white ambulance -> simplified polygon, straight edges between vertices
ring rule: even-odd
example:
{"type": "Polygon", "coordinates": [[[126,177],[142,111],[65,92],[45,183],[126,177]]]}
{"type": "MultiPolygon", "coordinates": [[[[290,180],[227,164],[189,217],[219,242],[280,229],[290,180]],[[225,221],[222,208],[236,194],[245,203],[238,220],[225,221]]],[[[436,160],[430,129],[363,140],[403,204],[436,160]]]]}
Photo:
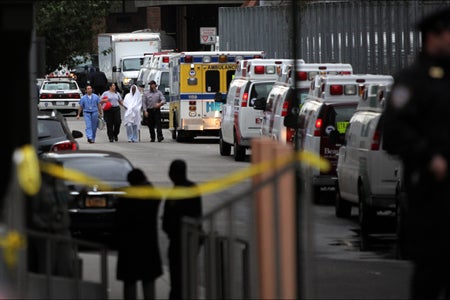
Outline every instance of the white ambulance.
{"type": "Polygon", "coordinates": [[[323,75],[330,74],[352,74],[353,70],[351,64],[339,63],[325,63],[321,64],[315,63],[306,63],[302,60],[298,60],[294,71],[294,64],[287,64],[283,66],[281,73],[277,81],[273,86],[267,98],[267,100],[262,103],[258,100],[255,109],[259,109],[264,111],[261,123],[261,136],[266,136],[285,144],[293,142],[295,134],[295,129],[284,126],[284,118],[294,109],[298,113],[299,108],[295,109],[293,106],[294,95],[298,98],[299,104],[301,106],[309,92],[312,80],[319,74],[323,75]],[[293,86],[294,78],[294,72],[295,70],[296,88],[297,95],[295,95],[295,90],[293,86]]]}
{"type": "Polygon", "coordinates": [[[372,230],[377,211],[395,211],[396,205],[396,189],[400,164],[399,159],[386,153],[383,149],[380,122],[382,113],[387,95],[390,91],[392,83],[372,84],[367,86],[363,95],[360,99],[356,110],[349,123],[345,136],[345,141],[339,150],[337,166],[337,176],[335,210],[336,217],[347,218],[351,216],[351,208],[356,205],[359,209],[359,218],[361,229],[366,233],[372,230]]]}
{"type": "Polygon", "coordinates": [[[320,200],[320,191],[330,191],[334,193],[337,179],[336,168],[338,158],[337,154],[344,140],[345,133],[350,120],[354,113],[367,84],[371,83],[378,84],[392,84],[394,78],[389,75],[363,74],[353,74],[351,75],[335,75],[321,76],[319,82],[320,90],[317,97],[312,93],[307,96],[298,116],[299,124],[298,135],[300,139],[299,144],[299,148],[306,151],[311,152],[328,160],[331,166],[330,170],[326,172],[317,169],[313,169],[311,175],[315,201],[320,200]]]}
{"type": "Polygon", "coordinates": [[[222,117],[221,121],[219,149],[222,156],[227,156],[231,154],[231,148],[233,145],[234,153],[234,159],[237,161],[245,161],[246,149],[250,149],[250,142],[252,138],[260,136],[262,111],[253,109],[254,102],[257,98],[265,100],[273,85],[278,77],[279,70],[283,64],[292,63],[292,59],[250,59],[238,62],[234,78],[231,83],[228,92],[226,100],[222,107],[222,117]]]}

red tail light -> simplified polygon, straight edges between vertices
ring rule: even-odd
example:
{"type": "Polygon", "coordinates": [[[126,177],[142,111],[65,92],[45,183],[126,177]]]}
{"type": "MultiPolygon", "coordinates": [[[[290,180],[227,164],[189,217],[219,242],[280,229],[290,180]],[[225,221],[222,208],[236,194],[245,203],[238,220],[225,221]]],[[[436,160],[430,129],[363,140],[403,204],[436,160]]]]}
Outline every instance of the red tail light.
{"type": "Polygon", "coordinates": [[[185,62],[188,63],[192,63],[193,61],[193,56],[189,55],[186,55],[185,58],[185,62]]]}
{"type": "Polygon", "coordinates": [[[50,150],[52,152],[56,152],[64,150],[76,150],[78,149],[78,145],[77,143],[67,140],[65,141],[64,141],[53,144],[50,150]]]}
{"type": "Polygon", "coordinates": [[[264,74],[265,72],[264,66],[255,66],[254,69],[254,73],[257,74],[264,74]]]}
{"type": "Polygon", "coordinates": [[[350,71],[341,71],[343,72],[339,72],[343,75],[349,75],[353,73],[350,71]]]}
{"type": "Polygon", "coordinates": [[[165,56],[164,55],[162,59],[163,63],[168,63],[169,61],[169,57],[165,56]]]}
{"type": "Polygon", "coordinates": [[[296,73],[297,77],[296,79],[300,81],[306,81],[308,78],[307,72],[303,72],[301,71],[296,73]]]}
{"type": "Polygon", "coordinates": [[[243,95],[242,102],[241,106],[243,107],[247,107],[248,99],[248,94],[246,91],[243,95]]]}
{"type": "Polygon", "coordinates": [[[372,136],[371,150],[375,150],[376,151],[380,149],[380,137],[381,137],[379,129],[374,132],[373,138],[372,136]]]}
{"type": "Polygon", "coordinates": [[[288,109],[289,105],[288,101],[284,101],[282,106],[281,115],[283,117],[285,117],[288,113],[288,109]]]}
{"type": "Polygon", "coordinates": [[[322,119],[320,118],[318,118],[315,123],[314,137],[315,136],[320,136],[320,134],[322,123],[322,119]]]}
{"type": "Polygon", "coordinates": [[[330,88],[330,94],[333,95],[342,95],[343,93],[343,86],[341,85],[331,85],[330,88]]]}

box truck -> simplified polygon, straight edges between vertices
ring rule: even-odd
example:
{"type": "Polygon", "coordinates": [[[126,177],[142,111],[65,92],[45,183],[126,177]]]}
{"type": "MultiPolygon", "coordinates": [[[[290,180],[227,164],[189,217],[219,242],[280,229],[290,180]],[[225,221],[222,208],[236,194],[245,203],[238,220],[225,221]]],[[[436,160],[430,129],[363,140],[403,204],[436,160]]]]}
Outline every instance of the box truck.
{"type": "Polygon", "coordinates": [[[146,53],[161,52],[161,38],[160,33],[150,32],[142,32],[134,33],[102,33],[98,35],[98,51],[99,67],[100,71],[104,72],[109,82],[115,82],[120,91],[124,93],[128,92],[131,85],[136,83],[138,74],[146,53]]]}

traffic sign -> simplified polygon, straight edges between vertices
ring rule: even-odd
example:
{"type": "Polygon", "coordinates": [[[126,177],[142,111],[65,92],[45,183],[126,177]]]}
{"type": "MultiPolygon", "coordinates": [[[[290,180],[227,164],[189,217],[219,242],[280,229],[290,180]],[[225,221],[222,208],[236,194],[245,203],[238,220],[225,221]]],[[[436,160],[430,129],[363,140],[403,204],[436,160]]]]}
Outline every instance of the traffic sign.
{"type": "Polygon", "coordinates": [[[203,44],[215,44],[216,40],[217,32],[216,27],[200,27],[200,43],[203,44]]]}

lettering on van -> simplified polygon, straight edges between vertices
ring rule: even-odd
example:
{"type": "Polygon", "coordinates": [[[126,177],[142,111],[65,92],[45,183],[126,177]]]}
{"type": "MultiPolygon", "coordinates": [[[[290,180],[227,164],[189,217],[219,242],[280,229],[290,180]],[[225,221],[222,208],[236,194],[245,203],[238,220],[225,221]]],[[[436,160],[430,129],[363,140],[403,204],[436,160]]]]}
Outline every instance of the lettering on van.
{"type": "Polygon", "coordinates": [[[208,113],[214,111],[220,111],[221,109],[221,104],[223,103],[217,102],[207,102],[206,105],[206,113],[208,113]]]}
{"type": "Polygon", "coordinates": [[[207,65],[206,68],[208,70],[224,70],[222,69],[229,70],[235,70],[236,68],[236,64],[223,64],[219,65],[207,65]]]}
{"type": "Polygon", "coordinates": [[[338,154],[339,150],[340,149],[336,149],[324,148],[324,156],[336,156],[338,154]]]}

